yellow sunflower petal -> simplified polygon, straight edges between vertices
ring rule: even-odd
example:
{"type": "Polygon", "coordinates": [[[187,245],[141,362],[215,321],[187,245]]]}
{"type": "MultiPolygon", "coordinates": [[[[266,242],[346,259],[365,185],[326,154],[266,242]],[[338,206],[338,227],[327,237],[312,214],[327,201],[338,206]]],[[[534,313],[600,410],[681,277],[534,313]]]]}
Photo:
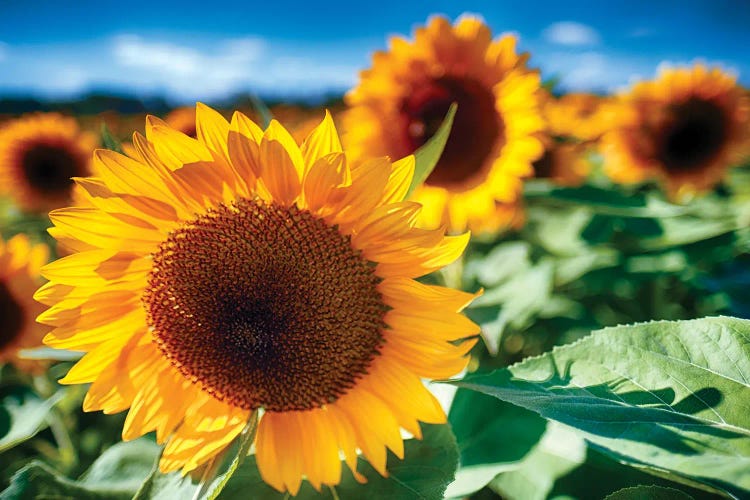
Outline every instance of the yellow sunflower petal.
{"type": "Polygon", "coordinates": [[[309,170],[317,160],[331,153],[341,153],[343,150],[332,117],[327,110],[324,119],[310,134],[304,142],[301,148],[302,155],[307,169],[309,170]]]}

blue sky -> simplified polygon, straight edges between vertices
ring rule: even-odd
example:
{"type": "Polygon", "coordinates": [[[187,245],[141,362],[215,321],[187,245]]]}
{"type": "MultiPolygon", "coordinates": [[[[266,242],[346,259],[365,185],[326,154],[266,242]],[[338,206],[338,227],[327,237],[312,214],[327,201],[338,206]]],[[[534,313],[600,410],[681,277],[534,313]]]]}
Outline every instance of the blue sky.
{"type": "Polygon", "coordinates": [[[511,31],[520,35],[520,48],[531,52],[531,65],[541,68],[543,76],[559,75],[565,89],[610,91],[626,86],[633,78],[653,76],[660,62],[687,63],[700,59],[733,70],[745,85],[750,85],[750,8],[749,0],[580,2],[559,0],[550,2],[510,1],[413,1],[343,2],[332,0],[325,2],[193,2],[166,0],[115,2],[81,0],[74,2],[0,0],[0,95],[32,95],[51,98],[73,96],[92,89],[108,89],[143,96],[164,96],[175,103],[217,100],[242,90],[252,90],[261,94],[300,97],[342,92],[355,83],[358,71],[368,66],[373,51],[385,48],[388,35],[408,35],[432,13],[442,13],[453,19],[465,11],[482,15],[496,34],[511,31]]]}

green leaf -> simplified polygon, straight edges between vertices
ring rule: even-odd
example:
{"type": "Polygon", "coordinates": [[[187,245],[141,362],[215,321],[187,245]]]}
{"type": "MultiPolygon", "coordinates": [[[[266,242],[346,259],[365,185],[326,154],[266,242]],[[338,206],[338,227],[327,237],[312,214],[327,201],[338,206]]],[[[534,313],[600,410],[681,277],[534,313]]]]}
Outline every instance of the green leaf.
{"type": "Polygon", "coordinates": [[[500,311],[496,319],[488,324],[483,324],[482,334],[489,351],[494,354],[498,352],[503,333],[508,325],[520,330],[529,325],[534,317],[545,307],[552,292],[554,274],[551,260],[544,260],[517,274],[501,285],[488,290],[471,304],[471,308],[480,308],[501,305],[500,311]]]}
{"type": "Polygon", "coordinates": [[[540,202],[556,206],[567,206],[586,207],[592,209],[596,214],[624,217],[643,217],[647,218],[664,217],[674,217],[692,212],[693,208],[670,204],[654,196],[645,196],[637,193],[617,191],[611,188],[606,189],[587,185],[575,188],[560,187],[546,190],[541,189],[538,185],[531,185],[525,192],[531,204],[540,202]]]}
{"type": "Polygon", "coordinates": [[[40,461],[33,461],[21,469],[13,476],[10,486],[0,494],[0,499],[7,500],[24,499],[66,499],[95,500],[130,499],[150,472],[155,459],[158,455],[159,446],[144,438],[133,441],[116,444],[104,452],[84,475],[77,481],[69,480],[40,461]]]}
{"type": "Polygon", "coordinates": [[[46,400],[41,400],[33,396],[29,395],[20,400],[15,396],[8,396],[4,398],[0,407],[0,420],[9,423],[1,426],[0,429],[7,429],[0,439],[0,452],[3,452],[31,438],[47,426],[47,419],[51,409],[65,396],[65,391],[59,391],[46,400]]]}
{"type": "Polygon", "coordinates": [[[100,135],[101,137],[101,143],[104,148],[124,155],[121,143],[118,139],[113,136],[110,131],[106,124],[107,123],[102,123],[100,135]]]}
{"type": "Polygon", "coordinates": [[[588,251],[589,247],[585,241],[580,236],[584,229],[589,223],[592,217],[591,211],[584,208],[576,208],[564,210],[552,210],[548,207],[528,207],[528,222],[524,231],[528,234],[527,239],[539,244],[546,252],[553,255],[568,256],[578,255],[583,251],[588,251]]]}
{"type": "MultiPolygon", "coordinates": [[[[385,498],[396,500],[441,500],[448,484],[452,482],[458,462],[458,452],[455,439],[449,425],[423,425],[423,440],[411,439],[404,442],[404,459],[401,460],[389,453],[387,464],[388,477],[383,477],[364,460],[358,460],[357,470],[367,478],[367,484],[361,484],[356,481],[346,466],[342,464],[342,481],[334,488],[338,499],[348,499],[377,500],[385,498]]],[[[250,456],[232,477],[219,497],[220,500],[228,499],[281,500],[289,496],[280,493],[263,482],[258,472],[254,456],[250,456]]],[[[335,498],[329,489],[324,489],[319,493],[305,480],[295,500],[314,500],[335,498]]]]}
{"type": "MultiPolygon", "coordinates": [[[[585,462],[555,481],[554,487],[549,494],[550,498],[566,497],[571,498],[594,498],[601,499],[612,493],[621,489],[643,485],[661,486],[671,488],[677,488],[699,499],[713,498],[717,496],[702,489],[702,486],[676,475],[661,471],[656,472],[652,469],[647,471],[639,467],[628,466],[588,446],[585,462]],[[596,478],[595,482],[590,479],[596,478]]],[[[552,423],[559,426],[563,428],[562,424],[552,423]]],[[[573,428],[568,432],[576,432],[573,428]]]]}
{"type": "Polygon", "coordinates": [[[606,248],[598,248],[596,249],[583,250],[575,255],[567,257],[562,257],[555,259],[555,286],[561,286],[577,280],[592,271],[617,266],[621,257],[616,251],[606,248]]]}
{"type": "Polygon", "coordinates": [[[446,497],[464,497],[482,488],[501,472],[517,468],[520,462],[538,442],[546,427],[546,422],[535,413],[477,392],[460,389],[455,395],[449,417],[460,451],[460,466],[454,482],[449,486],[446,497]]]}
{"type": "Polygon", "coordinates": [[[659,486],[647,485],[641,485],[639,486],[625,488],[608,495],[604,500],[692,500],[693,497],[677,489],[659,486]]]}
{"type": "Polygon", "coordinates": [[[509,279],[514,275],[530,266],[529,256],[530,252],[530,245],[522,240],[498,244],[486,255],[480,258],[474,258],[468,261],[464,273],[468,279],[475,279],[484,286],[491,287],[496,286],[509,279]]]}
{"type": "Polygon", "coordinates": [[[683,217],[666,219],[662,220],[662,226],[663,232],[659,237],[645,238],[640,242],[639,248],[648,251],[660,250],[682,245],[690,244],[717,237],[736,230],[740,227],[740,222],[734,217],[729,216],[715,219],[705,219],[697,217],[683,217]]]}
{"type": "Polygon", "coordinates": [[[117,443],[106,450],[79,479],[79,483],[94,489],[105,488],[109,491],[122,493],[132,497],[152,471],[154,462],[159,456],[160,448],[157,444],[146,438],[141,438],[131,441],[117,443]]]}
{"type": "Polygon", "coordinates": [[[459,386],[476,390],[523,407],[577,429],[593,446],[623,462],[683,476],[712,488],[740,496],[750,494],[750,413],[746,410],[750,395],[750,321],[723,317],[677,322],[655,322],[601,330],[574,344],[557,348],[546,354],[488,374],[470,376],[455,382],[459,386]]]}
{"type": "Polygon", "coordinates": [[[258,420],[258,413],[254,412],[242,432],[225,452],[219,455],[203,467],[198,478],[188,475],[184,476],[179,472],[168,474],[159,473],[158,466],[153,467],[152,472],[134,496],[134,500],[179,498],[204,499],[216,499],[244,461],[254,441],[258,420]]]}
{"type": "Polygon", "coordinates": [[[427,142],[414,152],[416,163],[413,179],[406,196],[407,199],[419,185],[423,184],[437,164],[442,154],[448,140],[457,108],[457,104],[453,103],[450,107],[442,123],[436,132],[427,142]]]}
{"type": "Polygon", "coordinates": [[[0,494],[0,500],[52,499],[69,500],[85,500],[128,499],[131,495],[109,495],[105,492],[94,492],[62,476],[45,464],[35,460],[22,468],[12,477],[10,486],[0,494]]]}
{"type": "Polygon", "coordinates": [[[544,500],[552,490],[557,479],[568,473],[583,463],[586,457],[586,445],[584,440],[574,431],[552,421],[540,442],[515,469],[501,474],[491,483],[490,488],[505,498],[521,498],[529,500],[544,500]]]}

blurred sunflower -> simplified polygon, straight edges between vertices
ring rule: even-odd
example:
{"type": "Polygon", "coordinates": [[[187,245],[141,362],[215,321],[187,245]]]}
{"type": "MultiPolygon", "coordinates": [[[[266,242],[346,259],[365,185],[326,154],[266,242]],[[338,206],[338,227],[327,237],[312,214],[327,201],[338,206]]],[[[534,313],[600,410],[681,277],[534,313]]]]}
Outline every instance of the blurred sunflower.
{"type": "Polygon", "coordinates": [[[69,208],[51,212],[52,234],[79,252],[44,267],[43,274],[52,281],[37,291],[36,298],[51,308],[41,319],[55,328],[44,340],[50,346],[88,352],[61,382],[91,384],[83,410],[129,411],[122,434],[128,440],[154,430],[159,443],[167,442],[159,465],[163,473],[179,469],[186,473],[209,461],[243,431],[255,410],[263,410],[255,442],[258,467],[263,478],[276,489],[296,494],[304,476],[315,488],[340,482],[340,452],[356,476],[357,449],[385,476],[386,447],[400,457],[404,455],[400,427],[420,437],[419,421],[433,423],[446,421],[441,407],[419,379],[448,377],[467,366],[466,354],[475,343],[478,327],[459,312],[475,295],[420,283],[414,279],[456,260],[468,242],[468,234],[453,236],[413,227],[421,206],[403,199],[413,175],[414,157],[392,163],[382,157],[350,167],[329,114],[300,147],[276,120],[264,132],[240,112],[228,123],[215,110],[197,105],[197,139],[189,138],[150,116],[145,136],[133,136],[139,160],[99,149],[95,155],[99,177],[78,180],[94,208],[69,208]]]}
{"type": "Polygon", "coordinates": [[[533,162],[535,177],[549,179],[557,184],[565,186],[580,186],[590,174],[591,165],[586,156],[586,145],[581,143],[560,142],[550,137],[544,137],[545,150],[541,158],[533,162]]]}
{"type": "Polygon", "coordinates": [[[515,205],[519,197],[523,178],[533,175],[531,163],[541,155],[542,147],[535,134],[544,128],[538,107],[540,80],[538,73],[526,68],[526,56],[518,56],[515,51],[516,37],[507,35],[493,41],[490,29],[478,18],[463,15],[453,26],[444,17],[432,17],[426,27],[417,28],[413,43],[397,36],[390,39],[390,51],[375,53],[372,68],[361,73],[359,84],[344,97],[350,108],[343,115],[346,142],[356,158],[386,155],[396,158],[412,153],[434,135],[453,101],[458,104],[457,114],[442,157],[424,185],[415,191],[414,198],[425,206],[419,223],[425,227],[436,227],[447,223],[451,231],[461,231],[467,227],[479,232],[495,230],[509,223],[509,214],[516,214],[515,205]]]}
{"type": "Polygon", "coordinates": [[[90,175],[90,159],[97,141],[93,134],[81,131],[74,119],[54,113],[29,115],[5,123],[0,130],[0,194],[9,195],[23,210],[43,212],[66,205],[70,202],[73,185],[72,177],[90,175]]]}
{"type": "Polygon", "coordinates": [[[34,320],[45,308],[33,300],[33,296],[41,281],[40,269],[48,260],[48,248],[42,244],[32,245],[24,234],[19,234],[4,242],[0,237],[0,319],[0,363],[11,362],[22,369],[30,370],[39,367],[38,363],[20,359],[17,354],[20,349],[41,346],[44,334],[50,330],[34,320]]]}
{"type": "Polygon", "coordinates": [[[615,121],[618,113],[618,106],[612,97],[605,97],[587,93],[571,93],[557,97],[549,96],[544,100],[543,111],[550,134],[563,137],[572,137],[584,141],[598,140],[612,125],[615,121]]]}
{"type": "Polygon", "coordinates": [[[650,178],[659,178],[673,198],[680,199],[711,188],[722,179],[727,168],[739,161],[747,146],[750,102],[736,82],[735,77],[717,68],[709,68],[698,64],[690,68],[664,69],[656,80],[637,83],[621,100],[628,106],[627,112],[621,114],[616,128],[604,135],[602,148],[605,156],[605,171],[617,182],[640,182],[650,178]]]}
{"type": "Polygon", "coordinates": [[[195,108],[188,106],[173,109],[165,116],[164,121],[172,128],[184,134],[194,138],[196,137],[196,123],[195,108]]]}

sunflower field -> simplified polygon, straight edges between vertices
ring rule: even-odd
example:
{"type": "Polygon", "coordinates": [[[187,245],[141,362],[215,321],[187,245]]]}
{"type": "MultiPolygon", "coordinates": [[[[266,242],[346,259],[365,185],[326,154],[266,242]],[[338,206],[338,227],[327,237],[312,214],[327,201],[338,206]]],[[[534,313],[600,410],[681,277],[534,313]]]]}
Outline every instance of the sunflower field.
{"type": "Polygon", "coordinates": [[[534,54],[518,51],[516,34],[496,35],[479,16],[453,18],[432,15],[409,35],[393,36],[343,97],[320,107],[247,99],[228,109],[202,104],[151,113],[40,112],[0,115],[0,499],[611,499],[750,498],[750,107],[750,94],[729,71],[703,62],[663,67],[614,94],[564,92],[534,64],[534,54]]]}

